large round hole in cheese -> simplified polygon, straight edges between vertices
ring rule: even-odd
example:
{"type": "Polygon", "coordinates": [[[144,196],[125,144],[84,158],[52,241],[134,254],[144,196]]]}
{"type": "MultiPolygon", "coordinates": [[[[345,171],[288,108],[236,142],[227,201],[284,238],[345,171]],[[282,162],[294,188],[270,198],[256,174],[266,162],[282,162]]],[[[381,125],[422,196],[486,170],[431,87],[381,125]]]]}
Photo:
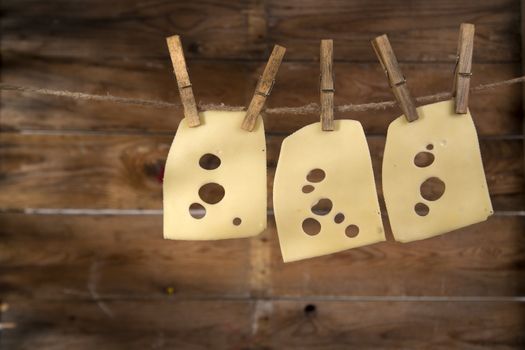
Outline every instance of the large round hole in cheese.
{"type": "Polygon", "coordinates": [[[322,131],[320,122],[304,127],[286,138],[283,142],[276,171],[273,196],[275,217],[282,255],[285,262],[293,261],[337,252],[386,240],[385,239],[368,146],[361,124],[352,120],[341,120],[334,123],[335,131],[322,131]],[[330,212],[343,213],[348,222],[359,223],[359,235],[350,240],[345,234],[345,225],[336,222],[333,215],[316,215],[315,219],[320,223],[320,232],[313,236],[305,234],[302,224],[305,219],[312,217],[312,204],[323,198],[329,198],[332,206],[330,212]],[[319,176],[310,179],[320,181],[315,183],[315,191],[306,195],[301,189],[307,176],[314,169],[322,169],[325,176],[319,176]]]}
{"type": "Polygon", "coordinates": [[[210,153],[205,153],[199,160],[199,165],[204,169],[208,170],[212,170],[216,169],[220,166],[221,162],[220,158],[219,157],[215,155],[210,153]]]}
{"type": "MultiPolygon", "coordinates": [[[[258,118],[255,128],[251,133],[240,128],[246,112],[206,111],[200,114],[202,125],[192,128],[188,127],[185,120],[181,121],[167,158],[163,184],[164,220],[164,237],[170,239],[197,240],[207,240],[246,237],[257,235],[265,229],[267,217],[266,150],[264,130],[262,118],[258,118]],[[191,204],[199,200],[199,189],[207,183],[216,183],[224,188],[225,195],[219,202],[206,206],[206,216],[197,220],[187,213],[191,204]],[[221,162],[217,165],[217,159],[211,159],[212,167],[201,158],[207,154],[215,155],[221,162]],[[232,222],[233,218],[242,218],[242,224],[236,225],[232,222]]],[[[217,195],[210,197],[216,200],[217,195]]]]}
{"type": "Polygon", "coordinates": [[[418,152],[414,158],[414,164],[419,167],[427,167],[431,165],[434,161],[435,158],[433,154],[429,152],[418,152]]]}
{"type": "Polygon", "coordinates": [[[423,199],[430,201],[435,201],[441,198],[445,192],[446,186],[444,182],[440,179],[436,177],[430,177],[423,182],[420,187],[420,192],[423,199]]]}
{"type": "Polygon", "coordinates": [[[215,183],[208,183],[201,186],[198,191],[200,197],[203,202],[210,204],[216,204],[220,202],[224,198],[225,192],[224,187],[219,184],[215,183]]]}
{"type": "Polygon", "coordinates": [[[409,123],[403,115],[394,120],[389,126],[384,154],[382,176],[384,197],[393,234],[396,240],[406,242],[423,239],[441,234],[469,225],[486,220],[493,212],[481,158],[476,130],[470,113],[460,115],[454,113],[454,102],[452,100],[418,107],[419,120],[409,123]],[[419,188],[424,181],[435,176],[443,182],[446,190],[438,200],[422,203],[429,209],[422,211],[415,207],[423,199],[419,188]],[[417,167],[414,163],[414,156],[425,149],[433,151],[434,159],[430,167],[417,167]]]}

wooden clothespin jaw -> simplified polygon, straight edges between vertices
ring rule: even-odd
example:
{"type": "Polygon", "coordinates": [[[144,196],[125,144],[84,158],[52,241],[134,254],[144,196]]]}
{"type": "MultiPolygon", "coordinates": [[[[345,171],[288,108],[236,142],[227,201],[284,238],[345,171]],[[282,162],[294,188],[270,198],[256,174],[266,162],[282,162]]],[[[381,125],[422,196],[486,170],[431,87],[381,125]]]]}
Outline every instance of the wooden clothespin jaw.
{"type": "Polygon", "coordinates": [[[247,131],[253,131],[258,117],[262,109],[267,98],[271,92],[275,82],[275,78],[287,48],[277,45],[275,45],[264,71],[257,84],[256,89],[248,108],[241,127],[247,131]]]}
{"type": "Polygon", "coordinates": [[[470,84],[472,73],[471,69],[472,65],[473,47],[475,28],[474,24],[465,23],[460,24],[460,31],[457,50],[457,58],[454,73],[454,81],[452,94],[455,98],[455,112],[458,114],[466,114],[468,110],[468,104],[470,84]]]}
{"type": "Polygon", "coordinates": [[[181,100],[183,106],[185,119],[189,127],[195,127],[201,124],[197,109],[197,107],[188,73],[181,42],[177,34],[166,39],[173,67],[177,82],[181,100]]]}
{"type": "Polygon", "coordinates": [[[335,90],[334,86],[333,65],[333,40],[329,39],[330,40],[322,40],[320,47],[320,69],[321,73],[320,78],[320,90],[321,112],[320,118],[323,131],[334,131],[334,96],[335,90]]]}
{"type": "Polygon", "coordinates": [[[386,34],[377,37],[372,41],[372,45],[377,56],[386,74],[395,97],[403,113],[408,121],[411,122],[417,120],[418,116],[414,100],[409,92],[404,75],[403,75],[396,57],[386,34]]]}

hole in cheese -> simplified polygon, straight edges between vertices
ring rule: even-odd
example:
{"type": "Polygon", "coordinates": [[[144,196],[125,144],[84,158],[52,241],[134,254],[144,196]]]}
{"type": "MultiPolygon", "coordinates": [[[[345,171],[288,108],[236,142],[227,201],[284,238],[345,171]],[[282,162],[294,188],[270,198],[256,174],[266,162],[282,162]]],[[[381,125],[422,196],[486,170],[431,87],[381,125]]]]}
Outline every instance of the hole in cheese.
{"type": "Polygon", "coordinates": [[[321,229],[321,225],[316,219],[310,218],[306,218],[308,219],[303,220],[302,227],[304,232],[308,235],[313,236],[319,234],[319,233],[321,229]]]}
{"type": "Polygon", "coordinates": [[[314,191],[315,187],[311,185],[306,185],[302,187],[302,192],[305,193],[310,193],[314,191]]]}
{"type": "Polygon", "coordinates": [[[202,156],[199,161],[199,165],[204,169],[208,170],[212,170],[216,169],[220,166],[221,162],[220,158],[214,154],[208,153],[202,156]]]}
{"type": "Polygon", "coordinates": [[[336,214],[334,218],[334,222],[338,224],[342,223],[344,221],[345,217],[343,213],[339,213],[337,214],[336,214]]]}
{"type": "Polygon", "coordinates": [[[425,216],[428,215],[429,211],[429,207],[426,204],[422,203],[417,203],[414,208],[415,211],[417,215],[421,216],[425,216]]]}
{"type": "Polygon", "coordinates": [[[427,150],[433,150],[434,146],[431,142],[430,145],[429,143],[426,147],[427,150]]]}
{"type": "Polygon", "coordinates": [[[306,179],[310,182],[317,183],[323,181],[326,175],[323,169],[315,168],[308,173],[306,179]]]}
{"type": "Polygon", "coordinates": [[[208,183],[202,186],[201,186],[198,192],[201,199],[206,203],[211,204],[215,204],[219,202],[224,198],[225,192],[224,188],[220,185],[216,183],[208,183]]]}
{"type": "Polygon", "coordinates": [[[239,218],[237,217],[233,219],[233,223],[235,226],[239,226],[242,222],[243,221],[239,218]]]}
{"type": "Polygon", "coordinates": [[[352,238],[356,237],[359,233],[359,227],[356,225],[350,225],[346,227],[345,232],[346,236],[350,238],[352,238]]]}
{"type": "Polygon", "coordinates": [[[313,207],[312,205],[311,211],[315,214],[320,215],[324,215],[328,214],[331,210],[333,206],[332,202],[330,199],[326,198],[321,198],[313,207]]]}
{"type": "Polygon", "coordinates": [[[435,158],[433,154],[429,152],[418,152],[414,158],[414,164],[418,167],[427,167],[431,165],[434,161],[435,158]]]}
{"type": "Polygon", "coordinates": [[[426,200],[433,201],[437,200],[442,197],[445,191],[445,183],[437,177],[431,177],[426,180],[421,184],[420,189],[421,196],[426,200]]]}
{"type": "Polygon", "coordinates": [[[204,217],[206,213],[206,208],[205,210],[204,206],[199,203],[192,203],[189,208],[189,212],[192,217],[196,219],[200,219],[204,217]]]}

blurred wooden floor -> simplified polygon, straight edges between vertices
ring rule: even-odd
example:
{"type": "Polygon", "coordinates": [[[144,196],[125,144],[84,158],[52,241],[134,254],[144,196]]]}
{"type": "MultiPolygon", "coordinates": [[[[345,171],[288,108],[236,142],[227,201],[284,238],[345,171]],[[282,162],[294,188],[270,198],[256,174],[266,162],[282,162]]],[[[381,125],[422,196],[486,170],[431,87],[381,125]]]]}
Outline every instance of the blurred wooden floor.
{"type": "MultiPolygon", "coordinates": [[[[525,349],[525,219],[523,145],[523,86],[515,85],[472,95],[470,105],[479,132],[485,169],[496,214],[489,221],[432,239],[404,245],[390,241],[329,256],[283,265],[269,201],[269,228],[256,238],[214,242],[183,242],[162,240],[161,177],[166,154],[182,113],[176,112],[2,92],[0,123],[0,349],[381,349],[525,349]]],[[[1,6],[1,82],[91,93],[179,101],[164,38],[175,33],[182,35],[197,101],[246,105],[274,42],[289,48],[267,106],[293,106],[318,101],[318,54],[320,38],[334,38],[336,103],[363,103],[393,98],[369,42],[374,36],[387,32],[415,96],[450,90],[460,22],[476,23],[473,85],[522,75],[521,3],[515,0],[421,1],[310,0],[184,1],[151,0],[75,1],[2,0],[1,6]]],[[[317,120],[319,116],[281,116],[266,117],[270,190],[281,141],[288,133],[317,120]]],[[[386,128],[399,110],[338,115],[361,120],[368,135],[378,186],[386,128]]]]}

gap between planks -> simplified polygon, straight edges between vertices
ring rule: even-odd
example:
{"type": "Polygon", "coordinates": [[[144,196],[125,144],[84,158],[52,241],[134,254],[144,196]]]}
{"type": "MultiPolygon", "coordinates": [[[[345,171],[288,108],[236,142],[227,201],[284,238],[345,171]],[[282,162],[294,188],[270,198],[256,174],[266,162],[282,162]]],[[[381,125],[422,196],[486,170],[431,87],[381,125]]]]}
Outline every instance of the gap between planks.
{"type": "MultiPolygon", "coordinates": [[[[256,302],[266,303],[286,301],[299,302],[409,302],[455,302],[459,303],[470,302],[505,303],[525,303],[525,296],[408,296],[404,295],[382,296],[364,296],[328,295],[306,296],[280,295],[269,295],[265,297],[258,297],[247,295],[232,295],[188,296],[134,296],[114,294],[102,294],[98,295],[96,300],[93,300],[88,291],[64,290],[62,297],[56,297],[32,298],[37,301],[60,302],[67,300],[67,296],[75,296],[75,299],[71,298],[70,300],[87,301],[100,301],[106,302],[119,301],[159,301],[190,302],[213,301],[244,302],[256,302]]],[[[28,299],[23,297],[8,298],[11,302],[28,299]]],[[[9,304],[9,302],[4,299],[4,304],[9,304]]]]}
{"type": "MultiPolygon", "coordinates": [[[[82,208],[34,208],[12,209],[0,208],[0,214],[13,214],[36,215],[72,215],[95,216],[159,216],[164,214],[162,209],[96,209],[82,208]]],[[[525,216],[525,211],[495,211],[493,216],[525,216]]],[[[273,216],[274,214],[273,210],[267,210],[267,216],[273,216]]],[[[387,215],[382,212],[383,217],[387,215]]]]}

